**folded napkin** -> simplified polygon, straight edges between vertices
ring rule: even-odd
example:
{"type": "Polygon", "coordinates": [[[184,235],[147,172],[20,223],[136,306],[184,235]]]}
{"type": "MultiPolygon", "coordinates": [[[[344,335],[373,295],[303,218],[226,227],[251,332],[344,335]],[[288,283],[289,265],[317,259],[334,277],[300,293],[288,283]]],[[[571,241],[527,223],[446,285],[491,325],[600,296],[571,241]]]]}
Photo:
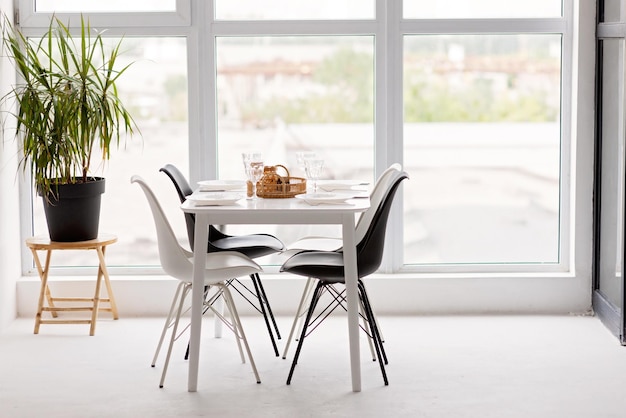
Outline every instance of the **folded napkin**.
{"type": "Polygon", "coordinates": [[[365,182],[353,181],[328,181],[326,182],[318,182],[318,187],[322,190],[330,192],[340,190],[353,190],[354,187],[359,186],[366,186],[370,183],[365,182]]]}
{"type": "Polygon", "coordinates": [[[346,201],[352,197],[350,195],[335,193],[317,193],[315,194],[305,194],[297,195],[296,198],[303,200],[310,205],[316,206],[322,204],[330,204],[351,205],[353,204],[346,201]]]}
{"type": "Polygon", "coordinates": [[[193,202],[197,206],[208,206],[227,205],[231,205],[236,204],[236,202],[244,197],[243,194],[235,193],[219,193],[211,192],[209,193],[195,193],[187,197],[187,199],[193,202]]]}
{"type": "Polygon", "coordinates": [[[244,181],[232,180],[209,180],[198,182],[199,190],[206,192],[212,191],[213,192],[222,192],[236,190],[240,190],[244,188],[246,184],[244,181]]]}

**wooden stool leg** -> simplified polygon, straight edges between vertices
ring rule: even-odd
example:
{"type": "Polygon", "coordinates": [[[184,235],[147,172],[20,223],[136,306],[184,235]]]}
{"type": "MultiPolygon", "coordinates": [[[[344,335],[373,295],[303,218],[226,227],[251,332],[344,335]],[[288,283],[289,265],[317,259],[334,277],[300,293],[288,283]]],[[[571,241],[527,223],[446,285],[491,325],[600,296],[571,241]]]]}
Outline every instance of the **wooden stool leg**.
{"type": "Polygon", "coordinates": [[[113,319],[115,320],[119,319],[118,311],[117,308],[113,292],[105,262],[104,263],[104,258],[106,251],[106,245],[102,249],[102,256],[100,260],[101,270],[103,274],[108,296],[110,308],[111,308],[113,319]]]}
{"type": "Polygon", "coordinates": [[[89,335],[92,336],[95,334],[95,329],[98,313],[100,298],[100,290],[102,281],[104,261],[102,247],[98,247],[96,248],[98,255],[99,261],[99,265],[95,290],[93,301],[92,313],[91,318],[90,331],[89,335]]]}
{"type": "MultiPolygon", "coordinates": [[[[41,265],[39,257],[37,251],[32,247],[31,250],[40,279],[44,276],[44,270],[41,265]]],[[[55,307],[53,298],[50,291],[49,286],[45,286],[45,294],[49,307],[55,307]]],[[[55,310],[50,312],[53,318],[59,317],[55,310]]],[[[46,267],[45,271],[47,276],[47,272],[49,269],[49,261],[47,261],[46,267]]],[[[47,259],[51,258],[51,252],[50,249],[47,253],[47,259]]]]}
{"type": "MultiPolygon", "coordinates": [[[[36,314],[35,321],[34,334],[38,334],[40,325],[44,302],[44,298],[47,297],[49,304],[53,306],[52,298],[49,291],[47,282],[51,256],[51,250],[47,250],[46,259],[44,268],[42,268],[36,250],[32,249],[33,254],[36,265],[40,276],[41,282],[37,313],[36,314]]],[[[57,314],[54,311],[53,314],[57,314]]]]}

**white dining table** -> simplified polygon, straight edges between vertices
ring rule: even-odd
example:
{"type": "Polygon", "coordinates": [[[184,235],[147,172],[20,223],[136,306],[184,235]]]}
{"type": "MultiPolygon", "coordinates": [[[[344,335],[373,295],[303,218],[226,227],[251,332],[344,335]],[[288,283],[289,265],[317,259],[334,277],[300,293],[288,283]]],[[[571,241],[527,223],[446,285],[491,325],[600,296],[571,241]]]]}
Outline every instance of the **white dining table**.
{"type": "Polygon", "coordinates": [[[181,206],[183,211],[195,215],[194,261],[192,291],[189,360],[188,392],[197,392],[202,318],[204,273],[207,248],[208,225],[249,224],[342,224],[343,250],[348,317],[349,346],[351,367],[352,389],[355,393],[361,391],[361,384],[357,274],[357,266],[355,232],[356,215],[368,209],[370,205],[369,198],[359,198],[347,200],[345,204],[330,204],[310,205],[302,200],[294,198],[286,198],[266,199],[260,198],[256,200],[242,199],[232,205],[201,206],[187,199],[181,206]]]}

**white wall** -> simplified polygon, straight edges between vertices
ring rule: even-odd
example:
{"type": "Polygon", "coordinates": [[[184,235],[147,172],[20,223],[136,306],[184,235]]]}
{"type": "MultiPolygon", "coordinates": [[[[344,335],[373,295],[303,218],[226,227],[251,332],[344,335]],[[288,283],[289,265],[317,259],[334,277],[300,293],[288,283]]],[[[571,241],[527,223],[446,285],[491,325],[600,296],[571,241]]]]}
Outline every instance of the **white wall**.
{"type": "MultiPolygon", "coordinates": [[[[366,279],[368,291],[378,314],[386,315],[535,314],[588,314],[590,310],[590,289],[585,280],[565,276],[549,278],[549,285],[545,277],[529,278],[463,276],[453,277],[414,277],[407,275],[374,275],[366,279]]],[[[132,276],[112,276],[112,285],[121,318],[144,316],[166,316],[177,282],[173,279],[162,277],[132,276]]],[[[305,282],[305,278],[288,275],[263,274],[263,283],[275,315],[290,317],[294,314],[305,282]]],[[[95,275],[91,277],[55,278],[51,286],[55,296],[89,296],[94,292],[95,275]]],[[[39,279],[32,277],[19,281],[18,304],[19,317],[34,319],[39,289],[39,279]]],[[[241,315],[257,315],[247,303],[242,301],[236,305],[241,315]]],[[[100,312],[100,318],[111,318],[108,312],[100,312]]]]}
{"type": "MultiPolygon", "coordinates": [[[[20,246],[22,245],[19,234],[19,213],[17,180],[16,175],[17,171],[16,148],[10,132],[6,132],[0,138],[1,142],[0,147],[0,263],[0,333],[16,316],[16,284],[21,274],[20,269],[20,246]]],[[[14,72],[9,62],[5,58],[0,58],[0,95],[4,96],[8,88],[14,81],[14,72]]],[[[9,16],[13,14],[12,0],[0,0],[0,10],[9,16]]]]}

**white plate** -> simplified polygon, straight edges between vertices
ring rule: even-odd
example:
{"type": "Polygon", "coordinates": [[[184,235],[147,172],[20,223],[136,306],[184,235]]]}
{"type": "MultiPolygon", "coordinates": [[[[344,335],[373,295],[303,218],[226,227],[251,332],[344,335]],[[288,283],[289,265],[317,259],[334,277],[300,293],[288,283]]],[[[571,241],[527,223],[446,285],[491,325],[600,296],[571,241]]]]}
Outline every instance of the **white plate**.
{"type": "Polygon", "coordinates": [[[198,181],[199,191],[224,191],[239,190],[244,188],[247,182],[238,180],[207,180],[203,181],[198,181]]]}
{"type": "Polygon", "coordinates": [[[318,180],[317,183],[318,188],[322,189],[323,191],[330,192],[341,190],[350,190],[354,187],[359,186],[366,186],[370,183],[360,181],[344,180],[318,180]]]}
{"type": "Polygon", "coordinates": [[[301,194],[294,196],[298,199],[304,200],[307,203],[312,205],[327,204],[342,204],[347,202],[345,201],[352,197],[346,194],[334,193],[315,193],[313,194],[301,194]]]}
{"type": "Polygon", "coordinates": [[[212,192],[210,193],[195,193],[187,197],[187,199],[193,202],[197,206],[207,206],[228,205],[232,205],[243,198],[243,194],[235,193],[224,193],[212,192]]]}

